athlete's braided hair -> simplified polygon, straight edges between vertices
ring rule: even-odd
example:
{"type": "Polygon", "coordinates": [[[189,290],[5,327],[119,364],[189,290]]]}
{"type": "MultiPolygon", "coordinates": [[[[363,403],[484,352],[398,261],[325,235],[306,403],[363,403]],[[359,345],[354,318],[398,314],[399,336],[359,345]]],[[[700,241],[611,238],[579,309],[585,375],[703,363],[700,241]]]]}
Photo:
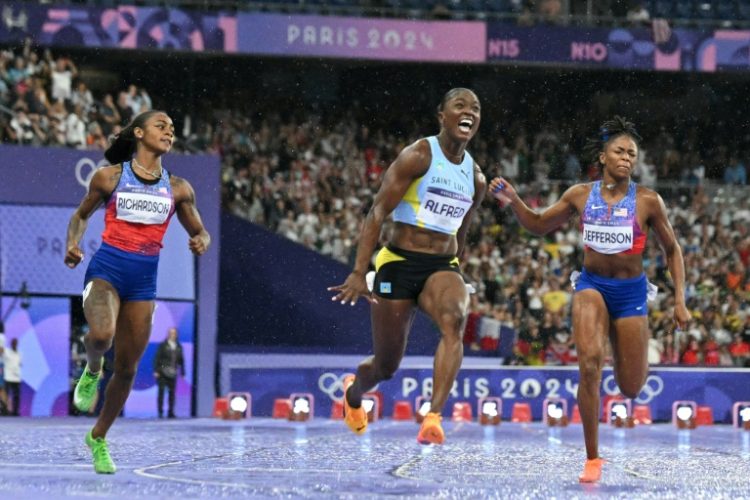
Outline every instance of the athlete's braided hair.
{"type": "Polygon", "coordinates": [[[110,138],[110,144],[104,153],[105,158],[113,165],[118,164],[131,159],[137,150],[137,140],[134,132],[135,128],[143,128],[150,117],[156,114],[167,114],[162,111],[156,110],[151,110],[139,114],[119,133],[110,138]]]}
{"type": "Polygon", "coordinates": [[[597,135],[587,139],[583,149],[583,158],[588,163],[598,163],[599,155],[605,148],[608,142],[620,136],[625,135],[631,137],[639,145],[642,139],[637,132],[634,124],[619,115],[615,115],[611,120],[606,121],[601,125],[597,135]]]}

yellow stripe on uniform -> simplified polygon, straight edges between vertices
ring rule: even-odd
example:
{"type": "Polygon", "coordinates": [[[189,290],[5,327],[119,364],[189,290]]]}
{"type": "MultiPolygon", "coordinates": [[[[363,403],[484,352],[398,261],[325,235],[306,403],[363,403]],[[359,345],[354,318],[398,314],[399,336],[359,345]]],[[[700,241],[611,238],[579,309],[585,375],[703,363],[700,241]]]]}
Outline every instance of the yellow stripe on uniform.
{"type": "Polygon", "coordinates": [[[375,268],[376,266],[376,272],[384,265],[391,262],[403,261],[407,259],[396,254],[388,249],[387,247],[383,247],[378,253],[376,257],[375,268]]]}
{"type": "Polygon", "coordinates": [[[420,207],[421,201],[418,194],[418,190],[421,183],[425,176],[422,176],[412,182],[403,197],[401,201],[408,203],[414,212],[414,216],[416,223],[417,227],[424,227],[425,225],[423,221],[418,221],[416,216],[418,212],[420,207]]]}

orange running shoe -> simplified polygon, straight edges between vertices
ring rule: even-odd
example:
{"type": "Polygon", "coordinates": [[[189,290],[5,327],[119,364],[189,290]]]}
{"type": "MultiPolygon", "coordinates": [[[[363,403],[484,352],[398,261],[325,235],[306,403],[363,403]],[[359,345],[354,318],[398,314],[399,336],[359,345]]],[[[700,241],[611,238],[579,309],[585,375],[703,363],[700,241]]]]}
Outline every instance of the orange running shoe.
{"type": "Polygon", "coordinates": [[[355,375],[347,375],[344,379],[343,383],[344,391],[343,403],[344,407],[344,421],[346,424],[355,434],[360,435],[364,433],[367,427],[368,421],[367,415],[364,409],[360,405],[360,408],[352,408],[349,404],[346,395],[348,389],[353,383],[355,379],[355,375]]]}
{"type": "Polygon", "coordinates": [[[439,413],[429,412],[424,418],[416,440],[421,444],[443,444],[445,440],[445,435],[441,425],[442,417],[439,413]]]}
{"type": "Polygon", "coordinates": [[[600,480],[602,471],[602,467],[605,462],[605,460],[598,458],[586,460],[583,472],[579,476],[579,482],[584,483],[594,483],[600,480]]]}

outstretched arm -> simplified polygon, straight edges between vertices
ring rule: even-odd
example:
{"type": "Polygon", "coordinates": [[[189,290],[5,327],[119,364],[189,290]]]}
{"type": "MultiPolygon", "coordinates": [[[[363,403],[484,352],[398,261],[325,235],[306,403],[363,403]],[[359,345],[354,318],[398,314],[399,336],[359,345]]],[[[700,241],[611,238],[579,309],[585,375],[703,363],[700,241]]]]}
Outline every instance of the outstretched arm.
{"type": "Polygon", "coordinates": [[[344,284],[328,288],[328,290],[339,292],[331,299],[343,303],[350,302],[353,306],[360,296],[365,297],[371,302],[376,302],[375,298],[370,296],[365,279],[371,257],[378,241],[383,224],[386,218],[396,207],[406,192],[413,180],[424,174],[431,160],[431,155],[429,146],[425,140],[420,140],[404,149],[386,171],[382,184],[364,221],[358,244],[354,267],[352,272],[346,280],[344,284]]]}
{"type": "Polygon", "coordinates": [[[501,206],[509,205],[521,225],[530,232],[537,235],[543,235],[559,227],[573,216],[577,211],[575,200],[586,194],[587,187],[581,183],[570,187],[559,200],[541,212],[537,212],[528,207],[510,183],[501,177],[497,177],[490,182],[490,192],[500,202],[501,206]]]}
{"type": "Polygon", "coordinates": [[[685,303],[685,293],[684,289],[685,275],[683,255],[668,217],[666,207],[661,196],[654,192],[649,190],[646,199],[649,213],[648,224],[653,228],[658,240],[667,260],[667,265],[674,284],[675,301],[674,320],[679,328],[685,329],[690,319],[690,314],[685,303]]]}
{"type": "Polygon", "coordinates": [[[83,260],[84,254],[79,245],[86,230],[89,218],[111,193],[119,180],[122,171],[120,166],[112,166],[99,169],[94,175],[89,185],[89,190],[71,217],[68,225],[66,241],[66,253],[63,261],[68,267],[74,268],[83,260]]]}
{"type": "Polygon", "coordinates": [[[191,185],[184,179],[174,176],[172,178],[172,186],[176,207],[176,212],[178,219],[189,235],[189,248],[192,253],[196,255],[201,255],[206,252],[210,244],[211,239],[203,224],[195,202],[195,194],[191,185]]]}

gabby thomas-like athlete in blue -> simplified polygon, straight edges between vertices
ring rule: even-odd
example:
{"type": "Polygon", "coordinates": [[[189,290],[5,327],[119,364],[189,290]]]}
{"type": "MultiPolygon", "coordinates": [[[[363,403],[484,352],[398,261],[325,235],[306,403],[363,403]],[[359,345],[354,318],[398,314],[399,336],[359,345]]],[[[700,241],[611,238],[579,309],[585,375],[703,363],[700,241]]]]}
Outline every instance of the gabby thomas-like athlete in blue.
{"type": "Polygon", "coordinates": [[[553,204],[540,213],[530,209],[507,180],[495,177],[490,184],[490,191],[500,202],[501,206],[509,206],[522,226],[534,234],[543,235],[555,229],[575,215],[579,215],[584,253],[583,269],[570,277],[575,290],[572,309],[573,332],[578,353],[580,378],[577,397],[584,431],[587,459],[579,479],[583,482],[598,482],[604,462],[598,454],[598,425],[602,372],[608,338],[612,348],[615,379],[622,394],[629,398],[636,398],[648,375],[647,349],[650,336],[647,312],[647,298],[651,287],[643,270],[643,253],[649,228],[653,230],[666,257],[675,293],[674,321],[678,327],[685,328],[691,316],[685,305],[684,288],[684,261],[662,198],[655,192],[632,182],[631,175],[637,156],[640,138],[633,124],[617,116],[601,125],[599,134],[588,141],[585,153],[602,165],[601,181],[573,185],[553,204]]]}

